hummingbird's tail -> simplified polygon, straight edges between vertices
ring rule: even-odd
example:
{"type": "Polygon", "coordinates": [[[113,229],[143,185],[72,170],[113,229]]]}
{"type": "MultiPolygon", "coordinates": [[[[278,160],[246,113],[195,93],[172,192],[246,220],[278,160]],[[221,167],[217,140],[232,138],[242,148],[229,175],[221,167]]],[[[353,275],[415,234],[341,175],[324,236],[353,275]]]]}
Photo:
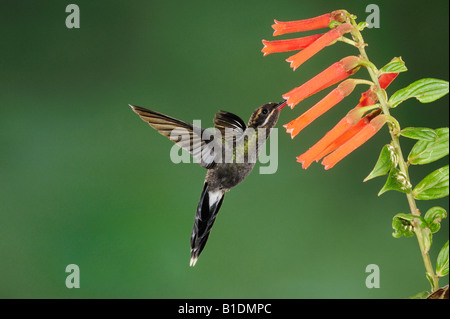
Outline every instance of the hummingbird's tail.
{"type": "Polygon", "coordinates": [[[224,195],[224,191],[220,190],[208,190],[208,183],[205,182],[198,207],[196,212],[194,225],[191,237],[191,253],[190,266],[195,266],[196,262],[206,243],[210,232],[223,201],[224,195]]]}

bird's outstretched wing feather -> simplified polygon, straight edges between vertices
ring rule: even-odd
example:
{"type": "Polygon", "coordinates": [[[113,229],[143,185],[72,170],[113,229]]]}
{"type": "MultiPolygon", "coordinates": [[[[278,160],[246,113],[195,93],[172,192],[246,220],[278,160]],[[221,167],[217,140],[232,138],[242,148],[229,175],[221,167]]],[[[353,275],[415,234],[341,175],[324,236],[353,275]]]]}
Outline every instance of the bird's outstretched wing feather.
{"type": "Polygon", "coordinates": [[[160,133],[168,138],[182,148],[190,153],[193,157],[201,166],[210,169],[217,163],[214,160],[214,149],[212,143],[215,143],[213,134],[204,134],[205,130],[203,128],[197,127],[185,122],[163,114],[142,107],[130,105],[134,112],[138,114],[141,118],[160,133]],[[202,139],[202,136],[208,136],[209,140],[202,139]]]}
{"type": "Polygon", "coordinates": [[[246,129],[246,125],[240,117],[232,113],[220,110],[215,116],[214,120],[215,128],[221,132],[223,140],[237,140],[243,134],[246,129]]]}

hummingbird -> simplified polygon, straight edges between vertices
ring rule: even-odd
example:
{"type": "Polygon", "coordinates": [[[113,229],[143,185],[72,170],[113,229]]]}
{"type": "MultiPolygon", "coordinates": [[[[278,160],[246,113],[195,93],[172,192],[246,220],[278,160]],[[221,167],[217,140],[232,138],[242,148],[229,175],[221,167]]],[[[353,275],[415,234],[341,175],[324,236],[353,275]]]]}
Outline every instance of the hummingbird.
{"type": "Polygon", "coordinates": [[[285,100],[280,103],[267,103],[255,109],[246,125],[240,117],[232,113],[220,110],[214,117],[214,132],[192,125],[188,123],[161,113],[137,106],[129,105],[135,113],[152,127],[191,154],[195,161],[207,170],[199,203],[196,210],[193,229],[190,240],[190,266],[194,266],[205,246],[217,215],[224,199],[225,193],[239,184],[248,176],[254,167],[260,148],[268,138],[271,130],[276,124],[281,110],[286,104],[285,100]]]}

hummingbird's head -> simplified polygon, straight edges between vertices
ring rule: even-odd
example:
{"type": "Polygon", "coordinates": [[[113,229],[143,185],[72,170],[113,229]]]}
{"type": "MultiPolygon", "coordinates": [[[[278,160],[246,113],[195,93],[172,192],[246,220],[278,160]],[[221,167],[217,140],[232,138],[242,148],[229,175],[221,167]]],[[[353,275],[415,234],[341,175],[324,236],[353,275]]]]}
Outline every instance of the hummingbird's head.
{"type": "Polygon", "coordinates": [[[256,109],[251,116],[248,123],[248,127],[257,128],[273,128],[278,120],[279,114],[282,108],[286,105],[286,101],[279,103],[268,103],[261,106],[256,109]]]}

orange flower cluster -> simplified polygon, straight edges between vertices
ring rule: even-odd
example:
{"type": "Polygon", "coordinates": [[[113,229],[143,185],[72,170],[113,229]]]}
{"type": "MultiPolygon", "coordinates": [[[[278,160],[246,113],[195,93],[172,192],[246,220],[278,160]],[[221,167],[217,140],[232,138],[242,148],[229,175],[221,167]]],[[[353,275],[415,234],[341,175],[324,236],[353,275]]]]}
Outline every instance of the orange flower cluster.
{"type": "MultiPolygon", "coordinates": [[[[304,169],[308,168],[313,161],[317,162],[326,155],[329,154],[322,162],[326,169],[330,169],[338,162],[373,136],[383,125],[387,120],[381,113],[379,108],[365,115],[367,109],[363,107],[374,105],[378,100],[374,90],[370,89],[363,93],[358,105],[353,109],[334,127],[321,139],[306,152],[297,157],[297,161],[301,163],[304,169]]],[[[388,73],[380,76],[379,80],[381,88],[384,89],[394,80],[398,73],[388,73]]]]}
{"type": "MultiPolygon", "coordinates": [[[[374,106],[379,99],[372,88],[362,94],[359,104],[352,110],[332,129],[321,139],[306,152],[296,158],[305,170],[312,162],[322,160],[325,169],[329,169],[376,134],[386,122],[386,118],[378,107],[374,106]]],[[[285,125],[286,130],[293,138],[304,128],[341,101],[352,92],[360,80],[345,79],[358,71],[363,62],[360,57],[350,56],[335,63],[299,87],[293,89],[282,96],[291,108],[306,98],[334,84],[341,82],[338,86],[322,99],[299,117],[285,125]]],[[[344,10],[340,10],[317,17],[305,20],[282,22],[275,20],[273,27],[275,36],[288,33],[305,31],[328,27],[333,20],[335,27],[325,33],[290,40],[270,41],[263,40],[264,47],[261,51],[266,55],[273,53],[301,50],[286,60],[294,70],[325,47],[332,44],[344,35],[354,30],[354,26],[346,21],[348,13],[344,10]]],[[[394,80],[398,73],[384,73],[379,78],[380,87],[384,89],[394,80]]]]}

